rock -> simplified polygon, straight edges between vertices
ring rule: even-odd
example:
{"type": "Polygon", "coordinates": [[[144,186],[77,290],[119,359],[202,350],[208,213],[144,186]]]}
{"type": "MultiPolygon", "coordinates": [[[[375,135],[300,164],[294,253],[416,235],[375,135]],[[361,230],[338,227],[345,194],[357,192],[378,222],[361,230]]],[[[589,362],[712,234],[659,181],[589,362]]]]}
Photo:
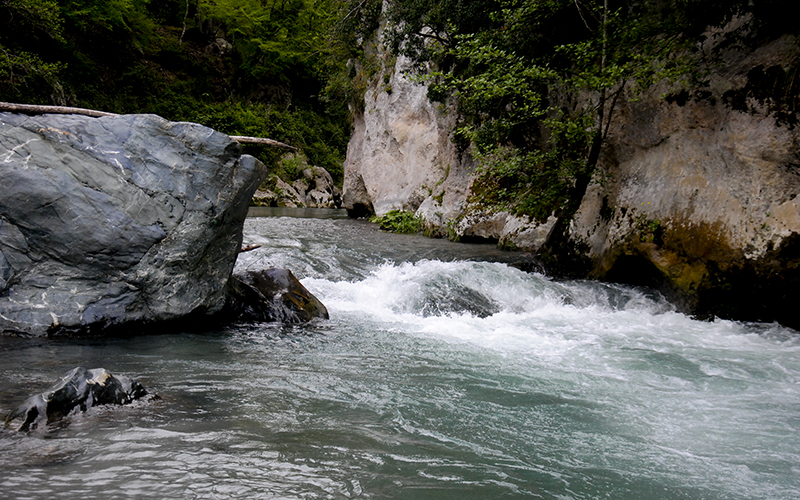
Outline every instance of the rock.
{"type": "Polygon", "coordinates": [[[301,196],[293,186],[287,183],[275,175],[271,175],[268,179],[256,192],[252,200],[252,204],[256,206],[300,208],[305,207],[304,197],[301,196]]]}
{"type": "Polygon", "coordinates": [[[703,317],[720,317],[754,321],[776,321],[800,329],[796,306],[800,296],[800,173],[800,129],[781,118],[780,103],[773,99],[773,88],[759,89],[757,83],[768,68],[776,74],[793,65],[800,55],[796,37],[785,36],[750,51],[738,46],[710,50],[729,61],[711,74],[708,94],[670,96],[666,88],[656,88],[636,102],[625,102],[610,130],[609,143],[600,162],[610,182],[591,184],[568,230],[569,243],[590,261],[589,277],[657,287],[685,310],[703,317]],[[743,92],[750,96],[740,104],[735,98],[743,92]]]}
{"type": "Polygon", "coordinates": [[[154,115],[126,115],[95,118],[72,115],[26,116],[0,112],[0,184],[4,189],[0,201],[0,332],[30,335],[70,333],[97,333],[147,323],[213,314],[221,310],[225,302],[227,286],[242,240],[242,227],[252,195],[266,176],[266,168],[256,158],[241,154],[241,146],[229,137],[197,124],[170,122],[154,115]]]}
{"type": "Polygon", "coordinates": [[[315,166],[303,170],[303,178],[296,181],[293,185],[297,191],[304,197],[306,207],[313,208],[340,208],[342,202],[341,197],[341,193],[335,185],[332,177],[328,171],[324,168],[315,166]]]}
{"type": "Polygon", "coordinates": [[[5,427],[25,432],[64,418],[76,408],[84,412],[90,407],[102,405],[124,405],[147,395],[147,391],[137,382],[122,376],[115,376],[102,368],[88,370],[82,367],[77,367],[64,375],[59,382],[43,393],[30,398],[18,408],[10,413],[5,420],[5,427]]]}
{"type": "Polygon", "coordinates": [[[349,216],[353,218],[365,218],[375,213],[369,194],[367,190],[362,176],[357,173],[352,173],[352,169],[345,171],[345,181],[342,206],[347,210],[349,216]],[[349,176],[346,173],[351,172],[349,176]]]}
{"type": "Polygon", "coordinates": [[[453,109],[438,106],[427,99],[427,87],[412,80],[407,74],[413,64],[409,59],[400,54],[394,67],[384,69],[385,77],[379,74],[366,91],[364,112],[356,116],[344,166],[343,207],[353,216],[362,216],[369,210],[380,216],[392,210],[416,212],[427,199],[425,218],[430,219],[438,212],[443,220],[454,219],[460,214],[465,199],[469,170],[475,166],[469,155],[461,154],[451,140],[457,116],[453,109]],[[390,91],[381,83],[388,77],[390,91]]]}
{"type": "Polygon", "coordinates": [[[230,291],[225,316],[233,320],[246,321],[278,321],[286,323],[297,323],[310,321],[314,318],[328,319],[329,315],[325,306],[299,282],[289,269],[270,268],[265,270],[240,272],[234,275],[229,284],[230,291]]]}
{"type": "Polygon", "coordinates": [[[342,204],[342,197],[340,191],[335,185],[332,177],[326,169],[316,166],[309,166],[304,155],[288,153],[281,158],[281,165],[289,165],[288,170],[302,173],[301,177],[289,184],[274,174],[268,178],[255,194],[253,200],[253,204],[259,206],[265,206],[299,208],[340,208],[342,204]]]}
{"type": "Polygon", "coordinates": [[[206,53],[216,56],[223,56],[228,54],[235,48],[232,44],[223,38],[217,37],[214,42],[213,42],[205,48],[206,53]]]}

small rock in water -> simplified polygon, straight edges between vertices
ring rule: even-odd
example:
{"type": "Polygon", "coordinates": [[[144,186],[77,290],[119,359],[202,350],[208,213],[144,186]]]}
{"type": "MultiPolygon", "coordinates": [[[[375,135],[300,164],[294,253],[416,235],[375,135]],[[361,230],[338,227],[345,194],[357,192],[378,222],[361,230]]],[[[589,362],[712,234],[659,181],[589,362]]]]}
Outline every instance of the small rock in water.
{"type": "Polygon", "coordinates": [[[235,320],[252,321],[278,321],[286,323],[294,323],[307,322],[314,318],[329,319],[327,308],[305,288],[289,270],[277,268],[270,268],[265,270],[236,273],[229,282],[228,300],[226,310],[235,320]]]}
{"type": "Polygon", "coordinates": [[[126,377],[113,375],[103,368],[99,368],[88,370],[82,367],[77,367],[64,375],[61,380],[44,393],[33,396],[6,417],[5,424],[6,428],[13,427],[20,431],[34,430],[41,425],[60,420],[79,406],[80,411],[84,411],[93,406],[113,404],[120,405],[127,404],[146,395],[146,391],[139,382],[133,381],[126,377]],[[20,427],[15,427],[18,421],[20,427]]]}

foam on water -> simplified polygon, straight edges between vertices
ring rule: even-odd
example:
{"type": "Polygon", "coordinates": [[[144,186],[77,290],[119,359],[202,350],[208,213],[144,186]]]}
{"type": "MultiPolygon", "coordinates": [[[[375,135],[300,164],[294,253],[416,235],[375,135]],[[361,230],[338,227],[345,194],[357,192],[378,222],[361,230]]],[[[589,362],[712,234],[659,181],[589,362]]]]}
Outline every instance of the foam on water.
{"type": "Polygon", "coordinates": [[[245,243],[264,246],[241,256],[239,267],[288,266],[328,308],[332,319],[300,326],[242,325],[204,334],[183,333],[116,339],[1,339],[0,410],[8,410],[76,365],[99,366],[136,378],[162,399],[120,408],[97,408],[26,436],[0,430],[0,497],[169,498],[383,498],[733,499],[740,500],[797,498],[800,481],[800,335],[777,325],[698,321],[679,313],[653,291],[585,281],[560,282],[507,265],[512,256],[481,247],[380,233],[361,221],[262,219],[248,221],[245,243]]]}
{"type": "MultiPolygon", "coordinates": [[[[406,334],[453,345],[528,382],[510,391],[491,387],[492,399],[514,405],[530,396],[532,382],[543,395],[534,405],[547,404],[552,394],[562,394],[564,407],[588,405],[588,420],[598,427],[584,429],[550,428],[562,446],[569,445],[574,461],[598,464],[631,476],[659,477],[666,485],[673,481],[718,491],[724,497],[735,497],[745,491],[751,497],[783,497],[799,484],[774,488],[764,484],[764,471],[780,474],[795,469],[800,441],[796,435],[798,419],[791,413],[800,408],[800,341],[796,333],[776,325],[751,325],[728,321],[701,322],[679,313],[656,294],[628,287],[587,282],[555,282],[543,276],[525,273],[501,263],[473,262],[447,262],[422,260],[412,263],[384,263],[361,281],[339,282],[310,278],[304,284],[321,297],[333,314],[353,318],[367,316],[406,334]],[[462,306],[430,313],[428,297],[438,297],[444,288],[451,304],[462,306]]],[[[519,438],[539,441],[537,434],[519,429],[519,438]]],[[[539,452],[557,459],[558,451],[544,447],[539,452]]],[[[508,431],[502,425],[492,430],[499,434],[508,431]]]]}

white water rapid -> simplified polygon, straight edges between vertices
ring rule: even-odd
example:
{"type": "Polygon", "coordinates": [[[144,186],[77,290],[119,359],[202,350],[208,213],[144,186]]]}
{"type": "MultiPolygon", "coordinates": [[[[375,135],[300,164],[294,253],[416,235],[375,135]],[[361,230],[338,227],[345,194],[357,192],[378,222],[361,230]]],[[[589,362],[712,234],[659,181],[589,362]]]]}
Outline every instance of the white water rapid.
{"type": "Polygon", "coordinates": [[[559,282],[509,266],[520,256],[485,247],[383,233],[361,220],[264,217],[247,219],[245,244],[262,244],[261,249],[241,255],[238,267],[289,267],[328,308],[332,319],[295,327],[269,324],[239,326],[208,333],[179,332],[121,339],[0,339],[1,373],[0,410],[5,413],[76,365],[101,366],[136,379],[163,398],[126,407],[94,409],[32,434],[0,432],[0,498],[344,498],[473,499],[518,498],[567,499],[800,499],[800,334],[778,325],[696,320],[677,312],[657,294],[644,290],[585,281],[559,282]]]}

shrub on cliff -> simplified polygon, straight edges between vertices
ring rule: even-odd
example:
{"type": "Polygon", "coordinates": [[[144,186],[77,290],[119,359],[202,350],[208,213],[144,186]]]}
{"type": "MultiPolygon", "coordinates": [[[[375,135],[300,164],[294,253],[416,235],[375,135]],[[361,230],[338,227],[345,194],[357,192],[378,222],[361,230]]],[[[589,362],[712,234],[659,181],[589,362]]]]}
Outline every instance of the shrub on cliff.
{"type": "Polygon", "coordinates": [[[380,228],[386,231],[394,232],[404,234],[411,234],[420,232],[422,229],[422,220],[412,212],[396,210],[392,210],[381,216],[374,216],[369,219],[371,222],[379,224],[380,228]]]}

